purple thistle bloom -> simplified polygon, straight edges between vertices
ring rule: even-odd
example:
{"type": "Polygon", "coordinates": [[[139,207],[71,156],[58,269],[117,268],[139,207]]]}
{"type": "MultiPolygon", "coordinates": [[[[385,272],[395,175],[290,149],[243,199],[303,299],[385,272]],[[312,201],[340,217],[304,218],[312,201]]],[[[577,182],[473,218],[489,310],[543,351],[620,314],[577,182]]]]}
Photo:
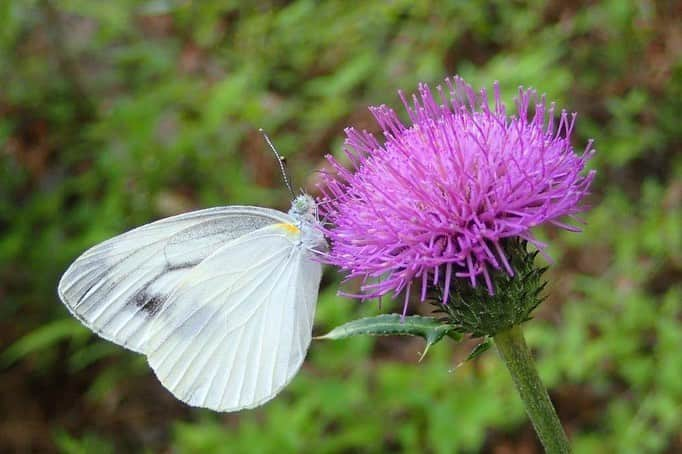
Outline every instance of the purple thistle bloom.
{"type": "Polygon", "coordinates": [[[587,193],[595,171],[580,175],[593,152],[590,141],[580,157],[569,143],[576,115],[561,111],[557,121],[553,103],[547,108],[544,96],[538,99],[534,90],[520,89],[516,102],[517,116],[508,116],[500,96],[498,84],[494,84],[494,107],[490,107],[485,89],[477,95],[463,79],[456,77],[454,81],[446,79],[449,97],[439,85],[435,97],[426,84],[421,84],[411,103],[400,93],[412,125],[404,125],[393,110],[383,105],[370,109],[383,131],[385,142],[381,143],[370,133],[348,128],[345,151],[355,170],[350,172],[331,156],[327,157],[334,170],[324,177],[319,205],[326,222],[323,229],[331,244],[329,254],[322,259],[347,271],[348,278],[363,277],[362,295],[350,295],[364,299],[405,292],[405,304],[412,284],[419,285],[422,302],[429,285],[440,285],[444,289],[443,302],[447,302],[451,279],[466,278],[475,286],[481,278],[492,295],[494,290],[490,273],[492,269],[514,273],[504,253],[503,239],[520,236],[542,251],[546,246],[535,239],[529,229],[547,222],[568,230],[580,230],[558,220],[582,211],[579,202],[587,193]]]}

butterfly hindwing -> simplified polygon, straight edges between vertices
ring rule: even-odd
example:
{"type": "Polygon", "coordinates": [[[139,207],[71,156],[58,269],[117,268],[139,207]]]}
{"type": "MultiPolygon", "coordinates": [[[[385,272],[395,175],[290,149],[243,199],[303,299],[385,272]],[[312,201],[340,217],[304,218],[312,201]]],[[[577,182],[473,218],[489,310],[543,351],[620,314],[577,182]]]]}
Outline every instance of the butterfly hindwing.
{"type": "Polygon", "coordinates": [[[311,338],[314,312],[322,268],[320,264],[311,260],[300,242],[300,233],[292,234],[291,229],[278,224],[260,229],[228,243],[191,270],[172,293],[148,332],[146,346],[149,362],[160,380],[175,396],[191,405],[226,411],[230,411],[257,406],[272,398],[292,379],[304,360],[311,338]]]}

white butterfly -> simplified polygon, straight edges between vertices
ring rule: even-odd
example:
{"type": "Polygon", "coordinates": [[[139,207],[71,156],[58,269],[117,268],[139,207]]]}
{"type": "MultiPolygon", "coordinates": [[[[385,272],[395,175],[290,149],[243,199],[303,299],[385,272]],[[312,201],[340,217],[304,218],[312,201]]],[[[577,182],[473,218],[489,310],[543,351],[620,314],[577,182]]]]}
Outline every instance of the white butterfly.
{"type": "Polygon", "coordinates": [[[317,228],[316,204],[310,195],[300,195],[294,199],[288,214],[270,209],[245,206],[216,207],[166,218],[135,229],[97,245],[82,254],[66,271],[58,286],[58,295],[75,317],[100,336],[146,356],[160,382],[179,399],[190,405],[225,411],[253,408],[268,401],[290,382],[302,364],[311,340],[313,321],[322,269],[321,264],[313,259],[314,254],[327,248],[324,237],[317,228]]]}

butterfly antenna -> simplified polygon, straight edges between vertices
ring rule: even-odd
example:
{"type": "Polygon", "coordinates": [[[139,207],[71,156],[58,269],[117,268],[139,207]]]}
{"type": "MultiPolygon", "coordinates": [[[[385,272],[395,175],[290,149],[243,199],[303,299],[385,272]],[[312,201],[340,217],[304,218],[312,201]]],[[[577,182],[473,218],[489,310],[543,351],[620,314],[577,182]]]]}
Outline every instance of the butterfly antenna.
{"type": "Polygon", "coordinates": [[[285,158],[278,153],[272,142],[269,137],[262,128],[259,128],[259,131],[263,136],[265,140],[275,155],[277,159],[284,182],[286,186],[293,198],[295,198],[295,195],[290,184],[290,180],[286,170],[285,162],[285,158]]]}

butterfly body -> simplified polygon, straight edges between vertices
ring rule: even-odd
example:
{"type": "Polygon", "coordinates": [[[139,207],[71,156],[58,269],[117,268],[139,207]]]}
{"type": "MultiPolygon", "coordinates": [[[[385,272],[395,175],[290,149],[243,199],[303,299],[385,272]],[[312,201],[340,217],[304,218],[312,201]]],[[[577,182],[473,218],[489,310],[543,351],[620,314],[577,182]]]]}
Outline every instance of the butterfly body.
{"type": "Polygon", "coordinates": [[[288,214],[260,207],[232,206],[207,209],[163,219],[127,232],[93,247],[81,255],[66,271],[59,284],[59,296],[74,316],[102,337],[147,356],[150,365],[163,385],[181,400],[191,405],[226,411],[255,407],[274,397],[293,377],[303,362],[309,345],[322,267],[313,255],[327,247],[324,238],[316,226],[316,206],[311,196],[301,195],[295,199],[288,214]]]}

